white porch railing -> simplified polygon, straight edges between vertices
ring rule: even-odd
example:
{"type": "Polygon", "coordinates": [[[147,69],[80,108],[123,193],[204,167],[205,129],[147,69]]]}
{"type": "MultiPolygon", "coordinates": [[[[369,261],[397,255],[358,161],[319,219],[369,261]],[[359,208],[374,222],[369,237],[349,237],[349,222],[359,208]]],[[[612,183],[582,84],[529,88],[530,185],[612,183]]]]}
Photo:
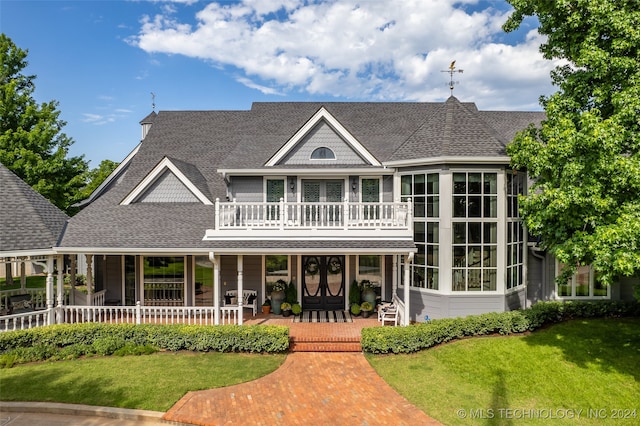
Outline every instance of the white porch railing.
{"type": "MultiPolygon", "coordinates": [[[[35,310],[39,310],[46,309],[46,292],[45,288],[28,288],[24,289],[16,289],[0,291],[0,303],[4,308],[10,305],[10,297],[12,296],[24,294],[30,294],[31,298],[30,305],[35,310]]],[[[65,289],[64,296],[64,303],[67,304],[70,302],[70,289],[65,289]]],[[[58,296],[54,294],[54,299],[58,296]]]]}
{"type": "MultiPolygon", "coordinates": [[[[141,306],[139,302],[134,306],[66,306],[58,307],[59,323],[77,323],[94,322],[117,323],[156,324],[215,325],[215,307],[191,307],[159,306],[141,306]]],[[[239,314],[237,307],[220,307],[219,324],[238,324],[239,314]]]]}
{"type": "MultiPolygon", "coordinates": [[[[0,291],[0,304],[4,307],[9,307],[11,296],[26,294],[30,294],[31,296],[30,305],[33,310],[43,310],[47,308],[46,299],[46,289],[42,288],[27,288],[25,289],[16,289],[0,291]]],[[[95,306],[101,306],[105,304],[106,290],[102,290],[92,294],[92,304],[95,306]]],[[[87,294],[79,291],[77,289],[73,289],[75,292],[75,300],[77,304],[86,304],[87,294]]],[[[65,288],[63,296],[63,305],[70,305],[71,293],[71,289],[65,288]]],[[[53,294],[53,297],[55,301],[58,294],[53,294]]]]}
{"type": "Polygon", "coordinates": [[[405,317],[404,312],[405,314],[405,305],[403,301],[398,296],[394,294],[392,299],[393,305],[397,306],[398,312],[398,324],[403,325],[408,325],[408,321],[405,317]]]}
{"type": "Polygon", "coordinates": [[[42,326],[49,325],[49,312],[56,309],[54,308],[47,310],[42,310],[23,313],[10,315],[0,316],[0,332],[19,330],[42,326]]]}
{"type": "Polygon", "coordinates": [[[282,200],[278,202],[221,202],[216,198],[215,207],[215,230],[250,229],[298,229],[311,228],[355,230],[370,229],[410,229],[412,222],[412,207],[411,200],[404,202],[352,203],[347,201],[334,203],[298,202],[286,202],[282,200]]]}

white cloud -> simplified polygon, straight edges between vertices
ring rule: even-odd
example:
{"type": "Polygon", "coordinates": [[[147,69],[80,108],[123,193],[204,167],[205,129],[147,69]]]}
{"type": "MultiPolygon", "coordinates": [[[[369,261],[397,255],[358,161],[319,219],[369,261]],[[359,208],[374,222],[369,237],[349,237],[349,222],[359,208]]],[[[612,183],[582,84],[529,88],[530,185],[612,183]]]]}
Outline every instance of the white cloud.
{"type": "Polygon", "coordinates": [[[537,98],[551,91],[549,72],[555,64],[543,59],[538,50],[540,39],[536,32],[512,45],[497,41],[503,37],[501,26],[508,14],[494,3],[471,0],[377,0],[363,1],[347,0],[310,2],[301,0],[245,0],[237,3],[209,3],[196,13],[193,25],[179,20],[173,11],[143,19],[140,32],[128,41],[148,52],[185,55],[209,61],[217,67],[232,67],[242,74],[238,81],[263,93],[282,93],[292,90],[350,99],[435,101],[449,97],[448,76],[442,72],[454,58],[465,73],[455,76],[460,82],[454,92],[459,99],[477,102],[481,108],[537,108],[537,98]]]}

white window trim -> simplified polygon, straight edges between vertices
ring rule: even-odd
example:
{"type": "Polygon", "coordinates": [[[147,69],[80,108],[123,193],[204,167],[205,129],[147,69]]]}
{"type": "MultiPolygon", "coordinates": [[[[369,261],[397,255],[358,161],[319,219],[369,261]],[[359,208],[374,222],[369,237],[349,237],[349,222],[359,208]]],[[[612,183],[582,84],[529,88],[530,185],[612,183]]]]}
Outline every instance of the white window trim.
{"type": "MultiPolygon", "coordinates": [[[[263,202],[267,202],[267,182],[270,180],[279,180],[284,181],[284,197],[286,202],[287,200],[287,193],[289,189],[288,181],[286,176],[264,176],[263,181],[263,185],[262,196],[263,202]]],[[[297,189],[297,185],[296,183],[296,187],[297,189]]]]}
{"type": "MultiPolygon", "coordinates": [[[[597,296],[593,295],[595,288],[595,271],[592,266],[589,266],[589,296],[580,296],[576,295],[576,275],[574,274],[571,279],[571,296],[560,296],[558,290],[558,283],[554,281],[554,298],[558,300],[607,300],[611,299],[611,285],[607,285],[607,296],[597,296]]],[[[555,277],[560,276],[560,263],[556,258],[555,263],[555,277]]]]}
{"type": "MultiPolygon", "coordinates": [[[[262,285],[263,303],[267,299],[268,295],[266,293],[266,256],[284,256],[285,254],[270,253],[270,254],[261,256],[261,260],[262,268],[261,266],[262,285]]],[[[292,255],[287,255],[287,276],[286,280],[287,284],[292,281],[292,270],[291,265],[292,255]]],[[[300,300],[301,297],[299,287],[298,290],[298,299],[300,300]]],[[[298,287],[298,283],[294,284],[298,287]]]]}
{"type": "Polygon", "coordinates": [[[319,162],[326,161],[337,161],[337,156],[334,150],[329,147],[325,146],[319,146],[312,151],[309,157],[309,161],[314,161],[312,162],[321,161],[319,162]],[[331,152],[333,156],[333,158],[313,158],[313,154],[320,149],[324,149],[327,150],[331,152]]]}
{"type": "MultiPolygon", "coordinates": [[[[385,269],[386,261],[385,262],[386,256],[384,255],[377,255],[380,259],[380,280],[381,296],[381,300],[386,300],[385,287],[386,289],[385,280],[386,273],[385,269]]],[[[361,255],[356,255],[355,268],[356,279],[358,283],[363,279],[360,275],[359,265],[359,260],[361,255]]],[[[348,297],[349,283],[345,281],[345,289],[348,297]]]]}

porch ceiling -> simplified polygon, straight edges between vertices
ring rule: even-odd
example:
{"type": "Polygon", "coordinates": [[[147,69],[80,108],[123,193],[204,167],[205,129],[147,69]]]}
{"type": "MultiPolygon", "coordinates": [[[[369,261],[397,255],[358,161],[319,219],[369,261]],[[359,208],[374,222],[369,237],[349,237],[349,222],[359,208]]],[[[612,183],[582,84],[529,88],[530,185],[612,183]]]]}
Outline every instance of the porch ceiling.
{"type": "Polygon", "coordinates": [[[412,239],[378,240],[340,240],[336,239],[326,240],[279,240],[246,240],[208,241],[211,250],[219,254],[247,254],[282,253],[292,252],[296,253],[331,254],[338,252],[343,253],[366,254],[405,254],[409,252],[416,252],[416,247],[412,239]]]}

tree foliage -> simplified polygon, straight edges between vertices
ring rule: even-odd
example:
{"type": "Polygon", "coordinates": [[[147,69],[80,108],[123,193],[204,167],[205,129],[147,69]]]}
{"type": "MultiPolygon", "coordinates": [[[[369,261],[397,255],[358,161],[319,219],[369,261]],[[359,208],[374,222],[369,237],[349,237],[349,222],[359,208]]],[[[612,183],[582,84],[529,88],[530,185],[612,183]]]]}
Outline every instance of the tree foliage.
{"type": "Polygon", "coordinates": [[[100,162],[98,167],[89,171],[86,176],[87,185],[81,189],[79,196],[81,200],[87,199],[91,195],[93,191],[97,189],[108,176],[118,167],[119,163],[107,159],[100,162]]]}
{"type": "Polygon", "coordinates": [[[35,76],[22,73],[27,64],[27,51],[20,49],[4,34],[0,34],[0,162],[10,169],[28,184],[62,210],[68,213],[73,213],[72,205],[81,199],[79,190],[86,185],[86,174],[89,166],[83,157],[67,157],[69,148],[74,141],[61,131],[66,123],[59,118],[58,103],[54,101],[38,104],[33,97],[35,76]]]}
{"type": "Polygon", "coordinates": [[[514,167],[527,169],[535,183],[529,195],[521,198],[521,211],[531,234],[540,236],[543,245],[568,267],[559,279],[565,279],[574,272],[576,266],[591,264],[603,282],[610,283],[620,276],[629,276],[640,272],[640,3],[636,0],[506,0],[516,9],[504,26],[505,31],[515,30],[526,16],[535,16],[540,23],[539,32],[548,38],[540,49],[546,59],[560,59],[566,63],[551,72],[552,81],[560,89],[550,96],[541,98],[547,117],[540,128],[530,128],[518,134],[508,149],[514,167]]]}

